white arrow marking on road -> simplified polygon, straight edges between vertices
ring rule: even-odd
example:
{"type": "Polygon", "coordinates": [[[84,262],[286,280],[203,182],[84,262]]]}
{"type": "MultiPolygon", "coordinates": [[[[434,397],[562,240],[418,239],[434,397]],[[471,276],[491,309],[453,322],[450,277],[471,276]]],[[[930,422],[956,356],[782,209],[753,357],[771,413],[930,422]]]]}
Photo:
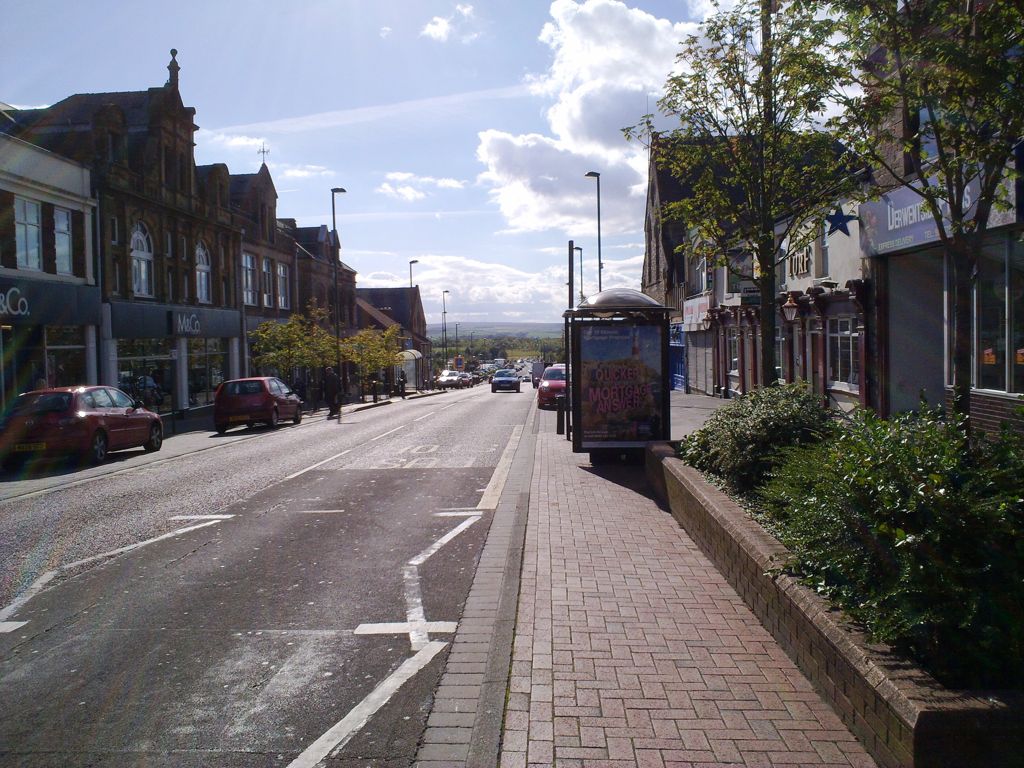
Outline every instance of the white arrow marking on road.
{"type": "Polygon", "coordinates": [[[383,681],[341,720],[319,738],[294,760],[289,764],[288,768],[313,768],[332,753],[341,749],[398,690],[406,682],[427,665],[447,644],[443,642],[435,641],[429,643],[411,658],[406,660],[399,668],[383,681]]]}

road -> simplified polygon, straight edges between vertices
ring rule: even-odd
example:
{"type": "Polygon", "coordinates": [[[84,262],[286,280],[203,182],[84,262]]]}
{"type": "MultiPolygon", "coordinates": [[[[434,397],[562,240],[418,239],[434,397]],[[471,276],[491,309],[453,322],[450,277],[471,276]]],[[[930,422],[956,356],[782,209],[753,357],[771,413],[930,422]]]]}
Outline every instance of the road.
{"type": "Polygon", "coordinates": [[[410,765],[447,649],[465,601],[509,457],[532,409],[533,390],[492,394],[485,386],[344,415],[343,424],[308,418],[302,425],[172,437],[160,455],[127,452],[101,468],[12,479],[0,487],[0,558],[2,582],[0,652],[0,764],[24,766],[370,766],[385,768],[410,765]]]}

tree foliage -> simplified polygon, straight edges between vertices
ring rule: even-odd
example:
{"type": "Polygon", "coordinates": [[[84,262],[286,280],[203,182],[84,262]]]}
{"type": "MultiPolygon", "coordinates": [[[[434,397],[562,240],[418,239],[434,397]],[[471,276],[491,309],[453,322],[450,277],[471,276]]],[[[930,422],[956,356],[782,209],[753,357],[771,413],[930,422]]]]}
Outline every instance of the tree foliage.
{"type": "Polygon", "coordinates": [[[342,358],[356,366],[361,383],[365,385],[366,381],[376,377],[381,370],[400,364],[399,326],[395,325],[382,331],[374,329],[363,329],[353,336],[341,340],[340,349],[342,358]]]}
{"type": "MultiPolygon", "coordinates": [[[[666,206],[663,216],[683,222],[693,237],[686,249],[752,279],[760,291],[762,339],[775,338],[776,267],[785,259],[784,242],[791,249],[801,248],[818,234],[818,223],[854,185],[849,157],[821,127],[826,97],[833,89],[835,73],[826,51],[831,26],[804,6],[787,5],[772,14],[766,0],[756,3],[745,0],[729,11],[719,11],[703,24],[699,33],[685,40],[676,60],[681,70],[669,78],[659,110],[680,122],[678,127],[652,141],[656,160],[685,185],[688,194],[666,206]]],[[[769,342],[761,346],[761,381],[775,381],[775,347],[769,342]]],[[[649,121],[626,131],[628,136],[640,136],[651,127],[649,121]]]]}
{"type": "Polygon", "coordinates": [[[1008,209],[1016,170],[1012,161],[1014,150],[1024,133],[1024,10],[1019,2],[946,0],[808,0],[807,6],[832,20],[837,91],[831,95],[842,109],[829,126],[876,170],[877,191],[901,187],[914,191],[933,220],[950,265],[954,298],[953,340],[954,410],[969,414],[971,370],[971,297],[983,236],[992,221],[992,213],[1008,209]]]}
{"type": "Polygon", "coordinates": [[[321,326],[326,320],[327,312],[311,301],[304,313],[293,313],[285,323],[266,321],[260,324],[252,333],[255,353],[254,363],[262,369],[275,369],[281,376],[290,377],[296,368],[317,368],[329,363],[333,358],[335,347],[334,337],[321,326]]]}

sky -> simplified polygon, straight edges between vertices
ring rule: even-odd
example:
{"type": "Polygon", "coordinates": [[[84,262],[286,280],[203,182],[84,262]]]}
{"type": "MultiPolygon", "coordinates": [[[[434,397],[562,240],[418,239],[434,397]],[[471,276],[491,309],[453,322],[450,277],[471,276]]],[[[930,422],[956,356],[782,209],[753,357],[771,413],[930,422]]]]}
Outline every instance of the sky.
{"type": "Polygon", "coordinates": [[[255,173],[265,157],[278,193],[277,217],[296,219],[300,226],[332,225],[331,187],[343,187],[334,204],[343,261],[357,271],[357,287],[408,286],[411,260],[413,282],[419,286],[428,323],[453,322],[557,322],[567,305],[568,240],[583,250],[574,260],[576,291],[590,296],[598,290],[598,193],[589,171],[600,172],[601,287],[641,287],[648,157],[642,144],[626,141],[621,131],[653,111],[683,40],[711,10],[706,0],[273,0],[180,0],[176,2],[93,0],[0,0],[6,34],[0,54],[0,102],[24,108],[52,104],[74,93],[141,90],[165,84],[171,48],[178,50],[179,88],[184,104],[196,109],[196,164],[226,163],[231,173],[255,173]]]}

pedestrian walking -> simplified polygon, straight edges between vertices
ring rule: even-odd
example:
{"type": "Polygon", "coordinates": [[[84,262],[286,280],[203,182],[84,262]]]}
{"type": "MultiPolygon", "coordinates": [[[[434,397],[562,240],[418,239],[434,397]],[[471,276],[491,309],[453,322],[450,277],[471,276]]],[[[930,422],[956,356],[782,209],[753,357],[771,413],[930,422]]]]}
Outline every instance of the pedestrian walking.
{"type": "Polygon", "coordinates": [[[406,396],[406,388],[407,378],[405,373],[403,370],[399,370],[397,376],[397,383],[400,395],[403,400],[406,396]]]}
{"type": "Polygon", "coordinates": [[[339,415],[340,408],[340,378],[333,368],[329,367],[326,370],[324,382],[324,393],[328,408],[327,420],[339,415]]]}

